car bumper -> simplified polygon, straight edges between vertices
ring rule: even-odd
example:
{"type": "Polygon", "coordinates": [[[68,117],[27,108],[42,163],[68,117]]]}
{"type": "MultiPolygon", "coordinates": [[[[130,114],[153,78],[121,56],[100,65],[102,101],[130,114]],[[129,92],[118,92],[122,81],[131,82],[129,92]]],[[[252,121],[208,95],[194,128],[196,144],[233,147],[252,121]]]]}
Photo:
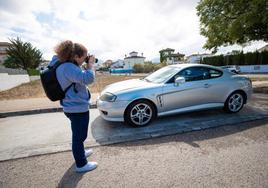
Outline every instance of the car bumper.
{"type": "Polygon", "coordinates": [[[101,117],[106,120],[108,121],[123,122],[124,120],[124,114],[125,110],[129,103],[129,101],[119,101],[111,102],[103,101],[99,99],[97,101],[97,107],[100,112],[101,117]]]}

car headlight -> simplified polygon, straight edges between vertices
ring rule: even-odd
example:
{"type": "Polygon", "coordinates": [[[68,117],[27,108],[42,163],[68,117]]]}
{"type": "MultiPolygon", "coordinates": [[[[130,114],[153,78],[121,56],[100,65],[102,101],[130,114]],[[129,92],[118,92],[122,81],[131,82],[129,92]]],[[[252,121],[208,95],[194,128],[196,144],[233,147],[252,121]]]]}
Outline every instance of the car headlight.
{"type": "Polygon", "coordinates": [[[103,93],[105,94],[101,95],[100,100],[110,102],[114,102],[116,100],[117,96],[111,93],[103,93]]]}

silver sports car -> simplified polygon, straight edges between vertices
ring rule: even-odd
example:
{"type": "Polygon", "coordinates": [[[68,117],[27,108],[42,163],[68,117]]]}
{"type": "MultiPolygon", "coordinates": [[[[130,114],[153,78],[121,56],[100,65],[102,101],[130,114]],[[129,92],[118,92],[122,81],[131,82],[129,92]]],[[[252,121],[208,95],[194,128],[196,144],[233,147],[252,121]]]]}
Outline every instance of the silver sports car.
{"type": "Polygon", "coordinates": [[[121,121],[136,127],[148,125],[155,117],[177,113],[214,108],[224,108],[227,112],[234,113],[240,111],[251,95],[252,91],[252,84],[249,78],[231,73],[228,71],[213,66],[197,64],[179,64],[164,67],[142,79],[135,79],[118,82],[108,86],[102,91],[100,96],[97,101],[97,106],[101,115],[105,120],[112,121],[121,121]]]}

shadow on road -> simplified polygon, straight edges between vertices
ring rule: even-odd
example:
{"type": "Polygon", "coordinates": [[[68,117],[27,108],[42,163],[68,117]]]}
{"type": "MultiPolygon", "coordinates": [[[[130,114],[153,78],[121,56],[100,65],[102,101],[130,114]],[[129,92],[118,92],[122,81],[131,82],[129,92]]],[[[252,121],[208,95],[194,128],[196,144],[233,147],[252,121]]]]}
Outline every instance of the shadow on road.
{"type": "MultiPolygon", "coordinates": [[[[211,135],[206,137],[203,133],[205,129],[218,127],[219,128],[226,125],[235,125],[246,122],[253,122],[259,119],[268,118],[268,113],[267,106],[264,107],[256,104],[252,104],[250,105],[246,105],[239,113],[233,114],[229,114],[220,109],[216,109],[180,114],[158,118],[148,126],[144,127],[135,128],[128,126],[123,123],[117,122],[110,122],[103,120],[99,115],[91,124],[91,132],[93,137],[95,141],[101,145],[104,145],[117,143],[151,138],[156,137],[171,135],[193,131],[197,131],[201,134],[196,138],[191,139],[194,140],[199,140],[210,139],[211,135]]],[[[228,131],[223,130],[217,133],[217,137],[235,133],[252,127],[248,126],[239,128],[234,126],[233,128],[228,131]]],[[[190,138],[185,138],[185,140],[194,147],[199,147],[191,141],[186,140],[190,138]]]]}
{"type": "MultiPolygon", "coordinates": [[[[171,142],[180,142],[188,144],[192,146],[192,147],[199,148],[200,146],[196,142],[213,139],[216,138],[224,137],[241,132],[254,128],[266,125],[268,124],[268,118],[263,119],[254,121],[246,122],[236,125],[228,125],[209,129],[189,132],[182,134],[164,136],[160,138],[149,139],[145,141],[144,140],[136,141],[132,141],[124,143],[119,143],[111,145],[107,145],[110,147],[125,147],[137,146],[152,145],[156,145],[171,142]]],[[[252,138],[253,140],[259,138],[252,138]]]]}
{"type": "Polygon", "coordinates": [[[74,162],[71,166],[65,173],[61,179],[57,187],[58,188],[75,188],[80,180],[81,180],[84,174],[85,173],[76,173],[74,170],[75,166],[76,166],[74,162]]]}

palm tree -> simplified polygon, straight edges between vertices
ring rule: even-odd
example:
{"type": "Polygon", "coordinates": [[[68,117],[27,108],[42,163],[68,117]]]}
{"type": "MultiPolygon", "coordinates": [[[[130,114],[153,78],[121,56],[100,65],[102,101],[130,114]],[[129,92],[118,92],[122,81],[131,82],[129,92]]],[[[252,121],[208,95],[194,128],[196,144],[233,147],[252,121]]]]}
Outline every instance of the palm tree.
{"type": "Polygon", "coordinates": [[[21,68],[26,70],[29,69],[33,69],[37,68],[42,61],[42,54],[40,50],[35,47],[33,47],[31,43],[27,42],[23,42],[18,36],[16,39],[9,39],[11,43],[12,44],[8,47],[7,52],[8,56],[6,62],[5,60],[4,66],[11,68],[21,68]]]}

